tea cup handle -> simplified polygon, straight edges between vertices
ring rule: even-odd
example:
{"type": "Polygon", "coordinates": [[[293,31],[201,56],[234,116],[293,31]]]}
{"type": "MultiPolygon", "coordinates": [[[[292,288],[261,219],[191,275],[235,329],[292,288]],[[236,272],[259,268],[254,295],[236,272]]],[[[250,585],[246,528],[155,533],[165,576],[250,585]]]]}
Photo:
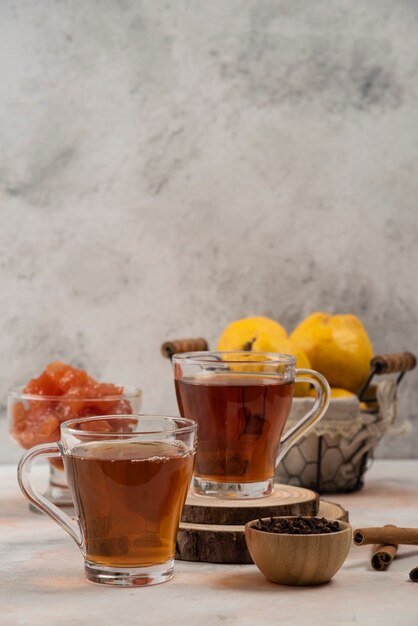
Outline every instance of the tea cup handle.
{"type": "Polygon", "coordinates": [[[328,407],[330,399],[330,387],[325,377],[318,372],[308,369],[297,369],[296,372],[295,382],[306,382],[312,384],[315,389],[317,394],[312,407],[308,413],[304,416],[291,428],[282,436],[280,444],[279,451],[276,461],[276,467],[294,444],[303,436],[324,416],[328,407]]]}
{"type": "Polygon", "coordinates": [[[31,472],[33,463],[41,456],[48,458],[61,458],[60,450],[57,443],[36,445],[27,451],[22,457],[18,465],[17,471],[18,483],[23,493],[36,508],[50,516],[54,520],[72,537],[81,550],[83,547],[83,541],[80,529],[77,523],[67,514],[46,498],[32,485],[31,478],[31,472]]]}

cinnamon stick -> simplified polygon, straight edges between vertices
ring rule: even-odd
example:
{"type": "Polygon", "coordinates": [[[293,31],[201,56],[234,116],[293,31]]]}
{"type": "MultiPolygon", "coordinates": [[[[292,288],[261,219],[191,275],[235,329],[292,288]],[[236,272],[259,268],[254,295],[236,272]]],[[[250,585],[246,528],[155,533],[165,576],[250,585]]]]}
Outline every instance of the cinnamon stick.
{"type": "Polygon", "coordinates": [[[374,527],[358,529],[354,531],[353,538],[354,543],[359,546],[370,544],[395,545],[405,544],[406,545],[418,545],[418,528],[404,528],[393,526],[386,526],[384,527],[374,527]]]}
{"type": "MultiPolygon", "coordinates": [[[[378,571],[382,571],[386,569],[392,561],[396,555],[398,547],[398,545],[388,544],[378,544],[373,546],[371,560],[371,565],[374,569],[378,571]]],[[[394,528],[394,525],[386,525],[385,528],[394,528]]]]}
{"type": "Polygon", "coordinates": [[[418,566],[417,566],[410,571],[409,576],[412,582],[418,582],[418,566]]]}
{"type": "Polygon", "coordinates": [[[374,546],[372,553],[371,562],[372,568],[378,571],[381,571],[387,568],[390,564],[396,555],[398,547],[398,545],[385,544],[385,545],[378,544],[374,546]]]}

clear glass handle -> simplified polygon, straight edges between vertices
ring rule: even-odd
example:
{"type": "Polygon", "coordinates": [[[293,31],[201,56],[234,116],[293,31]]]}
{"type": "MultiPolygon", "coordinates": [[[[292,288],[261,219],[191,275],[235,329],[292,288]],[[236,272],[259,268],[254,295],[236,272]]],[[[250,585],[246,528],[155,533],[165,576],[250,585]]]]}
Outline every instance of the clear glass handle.
{"type": "Polygon", "coordinates": [[[308,369],[297,369],[296,372],[295,382],[306,382],[312,384],[316,391],[317,395],[310,411],[304,416],[291,428],[285,434],[281,439],[278,455],[276,461],[276,467],[293,445],[313,427],[325,414],[329,404],[330,398],[330,387],[325,377],[318,372],[308,369]]]}
{"type": "Polygon", "coordinates": [[[34,506],[44,513],[48,515],[60,525],[74,540],[83,552],[83,541],[81,532],[78,524],[67,514],[51,502],[35,489],[31,482],[31,472],[33,463],[41,456],[48,458],[62,458],[57,443],[49,443],[36,446],[27,451],[22,457],[18,465],[17,474],[19,485],[24,494],[34,506]]]}

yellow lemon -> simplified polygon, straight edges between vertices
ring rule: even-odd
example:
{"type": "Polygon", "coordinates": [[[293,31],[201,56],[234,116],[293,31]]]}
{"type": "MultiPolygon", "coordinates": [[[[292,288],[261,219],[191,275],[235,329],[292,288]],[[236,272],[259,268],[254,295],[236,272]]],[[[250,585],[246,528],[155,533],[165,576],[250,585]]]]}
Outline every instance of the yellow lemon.
{"type": "Polygon", "coordinates": [[[266,334],[272,339],[277,338],[288,337],[285,329],[277,322],[269,318],[260,316],[250,317],[240,319],[233,322],[226,327],[222,333],[217,345],[217,349],[221,351],[244,350],[254,350],[253,345],[261,334],[266,334]]]}
{"type": "Polygon", "coordinates": [[[302,321],[289,337],[304,350],[310,361],[313,369],[317,370],[326,377],[331,387],[342,388],[354,392],[358,390],[367,378],[370,370],[370,361],[373,355],[372,345],[368,335],[360,320],[355,315],[338,315],[332,316],[322,312],[315,312],[302,321]]]}
{"type": "Polygon", "coordinates": [[[251,349],[254,352],[276,353],[289,354],[282,349],[283,346],[289,347],[289,341],[287,336],[279,337],[270,335],[266,332],[261,332],[252,344],[251,349]]]}
{"type": "MultiPolygon", "coordinates": [[[[312,368],[309,359],[302,348],[288,337],[285,329],[277,321],[261,316],[241,318],[233,322],[225,328],[218,342],[217,348],[222,351],[245,350],[255,352],[267,352],[295,355],[297,368],[312,368]]],[[[235,371],[248,371],[261,372],[265,368],[261,365],[250,365],[249,362],[260,358],[255,355],[248,355],[243,358],[245,365],[241,366],[236,365],[230,367],[235,371]]],[[[297,383],[295,387],[294,396],[307,396],[310,388],[309,383],[297,383]]]]}
{"type": "MultiPolygon", "coordinates": [[[[271,339],[268,333],[262,332],[255,338],[251,342],[247,342],[251,345],[244,344],[245,346],[246,353],[240,354],[235,354],[233,357],[235,361],[243,362],[243,365],[232,364],[228,367],[233,371],[250,372],[270,372],[275,371],[274,365],[264,364],[260,363],[260,359],[268,362],[269,358],[267,354],[264,356],[258,353],[277,353],[277,339],[271,339]]],[[[286,336],[283,340],[287,341],[286,336]]],[[[233,351],[233,348],[229,349],[233,351]]]]}
{"type": "MultiPolygon", "coordinates": [[[[253,350],[265,351],[284,354],[288,354],[296,357],[296,368],[310,369],[311,365],[308,357],[301,347],[289,338],[285,337],[278,339],[265,338],[262,334],[259,339],[254,343],[253,350]]],[[[308,394],[310,387],[310,383],[296,383],[294,390],[294,396],[299,397],[305,396],[308,394]]]]}
{"type": "Polygon", "coordinates": [[[340,398],[351,397],[355,397],[355,394],[346,389],[334,387],[331,387],[331,398],[340,398]]]}
{"type": "MultiPolygon", "coordinates": [[[[355,397],[355,394],[350,391],[346,389],[334,387],[330,387],[331,393],[331,398],[337,398],[355,397]]],[[[314,398],[316,395],[316,393],[314,389],[311,389],[308,395],[312,395],[314,398]]]]}

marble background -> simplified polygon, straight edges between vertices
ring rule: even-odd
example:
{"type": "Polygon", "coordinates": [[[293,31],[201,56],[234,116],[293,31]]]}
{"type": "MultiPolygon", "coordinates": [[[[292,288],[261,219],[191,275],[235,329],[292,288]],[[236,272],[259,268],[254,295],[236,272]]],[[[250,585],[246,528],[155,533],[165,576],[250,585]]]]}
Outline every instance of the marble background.
{"type": "MultiPolygon", "coordinates": [[[[84,367],[98,378],[140,385],[144,391],[144,410],[176,412],[170,366],[160,355],[160,344],[167,338],[204,335],[213,347],[226,322],[255,313],[275,317],[290,331],[310,311],[351,312],[362,318],[378,353],[418,349],[418,214],[418,5],[415,1],[295,0],[174,0],[100,0],[58,2],[50,0],[2,0],[0,7],[0,255],[1,302],[0,383],[4,400],[7,389],[40,372],[49,360],[62,359],[84,367]]],[[[380,456],[412,457],[418,454],[417,371],[402,382],[398,422],[409,424],[409,434],[386,437],[377,450],[380,456]]],[[[18,458],[20,451],[8,441],[5,418],[1,420],[0,462],[18,458]]]]}

